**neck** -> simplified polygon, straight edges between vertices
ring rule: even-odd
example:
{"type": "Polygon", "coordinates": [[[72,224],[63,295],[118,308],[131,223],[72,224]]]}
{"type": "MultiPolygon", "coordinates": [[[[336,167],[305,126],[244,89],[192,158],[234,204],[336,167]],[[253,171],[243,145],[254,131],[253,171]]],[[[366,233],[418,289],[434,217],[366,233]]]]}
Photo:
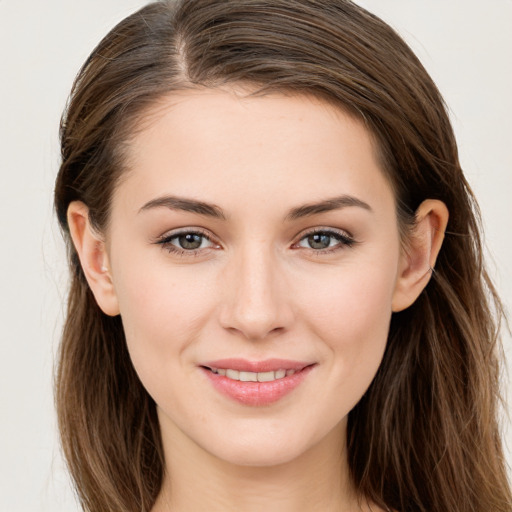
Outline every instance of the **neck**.
{"type": "Polygon", "coordinates": [[[166,473],[161,492],[152,512],[181,512],[196,510],[254,512],[264,510],[268,512],[303,512],[315,510],[326,512],[357,512],[368,509],[360,505],[350,482],[345,445],[346,423],[342,423],[327,435],[321,442],[291,461],[271,466],[257,467],[234,464],[221,459],[202,449],[174,426],[162,425],[162,434],[166,464],[166,473]]]}

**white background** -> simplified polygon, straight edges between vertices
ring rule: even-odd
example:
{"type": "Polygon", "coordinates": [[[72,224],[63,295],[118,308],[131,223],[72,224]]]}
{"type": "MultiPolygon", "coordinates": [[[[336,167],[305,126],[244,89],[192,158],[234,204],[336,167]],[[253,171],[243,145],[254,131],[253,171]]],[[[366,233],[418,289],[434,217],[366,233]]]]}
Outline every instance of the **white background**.
{"type": "MultiPolygon", "coordinates": [[[[117,21],[145,3],[140,0],[0,0],[0,428],[0,508],[1,512],[78,511],[60,455],[53,411],[52,380],[54,357],[62,322],[66,283],[64,250],[52,211],[52,189],[59,162],[58,124],[74,75],[95,45],[117,21]]],[[[510,312],[512,305],[512,36],[512,0],[360,0],[361,4],[382,17],[402,34],[417,53],[435,80],[449,105],[459,143],[463,166],[480,202],[483,213],[491,271],[510,312]]],[[[512,343],[508,334],[505,338],[506,351],[512,355],[512,343]]]]}

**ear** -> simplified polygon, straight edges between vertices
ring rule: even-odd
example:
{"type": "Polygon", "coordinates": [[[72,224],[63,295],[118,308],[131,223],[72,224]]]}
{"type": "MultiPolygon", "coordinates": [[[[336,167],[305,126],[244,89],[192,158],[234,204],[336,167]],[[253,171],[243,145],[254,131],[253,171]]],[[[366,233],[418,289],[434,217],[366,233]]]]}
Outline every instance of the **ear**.
{"type": "Polygon", "coordinates": [[[435,267],[435,263],[441,247],[449,217],[449,213],[445,204],[438,200],[428,199],[421,203],[416,212],[416,218],[415,225],[400,258],[397,280],[393,296],[392,307],[393,312],[401,311],[412,305],[429,282],[435,267]]]}
{"type": "Polygon", "coordinates": [[[89,219],[89,210],[84,203],[77,201],[72,201],[68,207],[67,218],[71,236],[85,276],[99,306],[106,315],[115,316],[119,314],[119,307],[111,275],[109,260],[104,241],[101,236],[92,226],[89,219]]]}

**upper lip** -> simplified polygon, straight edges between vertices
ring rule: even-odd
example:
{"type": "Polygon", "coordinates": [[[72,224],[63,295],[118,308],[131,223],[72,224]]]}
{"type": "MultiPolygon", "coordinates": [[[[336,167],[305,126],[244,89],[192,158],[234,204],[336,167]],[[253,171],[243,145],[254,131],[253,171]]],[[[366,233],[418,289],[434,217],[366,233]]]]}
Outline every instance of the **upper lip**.
{"type": "Polygon", "coordinates": [[[282,370],[292,370],[299,371],[314,363],[299,361],[273,358],[260,361],[254,361],[238,358],[230,358],[228,359],[222,359],[203,363],[201,366],[213,369],[231,369],[235,370],[255,373],[282,370]]]}

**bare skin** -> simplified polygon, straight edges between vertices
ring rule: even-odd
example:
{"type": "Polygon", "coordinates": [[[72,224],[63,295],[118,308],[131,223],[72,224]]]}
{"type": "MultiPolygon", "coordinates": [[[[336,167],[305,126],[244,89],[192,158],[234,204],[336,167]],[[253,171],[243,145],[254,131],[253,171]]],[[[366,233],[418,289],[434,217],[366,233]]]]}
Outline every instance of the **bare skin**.
{"type": "Polygon", "coordinates": [[[370,384],[381,362],[392,312],[408,308],[425,287],[439,250],[449,215],[444,204],[428,199],[419,207],[414,235],[406,243],[400,239],[393,192],[379,165],[371,137],[361,123],[329,105],[308,97],[270,96],[249,99],[236,90],[185,91],[162,100],[133,139],[128,154],[129,170],[114,194],[109,232],[99,235],[89,225],[86,205],[72,202],[68,214],[73,238],[92,291],[105,314],[122,315],[130,356],[142,382],[157,404],[166,461],[164,486],[152,512],[221,511],[310,512],[376,512],[381,509],[358,498],[351,484],[345,450],[347,417],[370,384]],[[257,405],[244,403],[215,389],[207,362],[234,357],[255,363],[275,358],[304,362],[311,368],[299,385],[286,395],[257,405]]]}

